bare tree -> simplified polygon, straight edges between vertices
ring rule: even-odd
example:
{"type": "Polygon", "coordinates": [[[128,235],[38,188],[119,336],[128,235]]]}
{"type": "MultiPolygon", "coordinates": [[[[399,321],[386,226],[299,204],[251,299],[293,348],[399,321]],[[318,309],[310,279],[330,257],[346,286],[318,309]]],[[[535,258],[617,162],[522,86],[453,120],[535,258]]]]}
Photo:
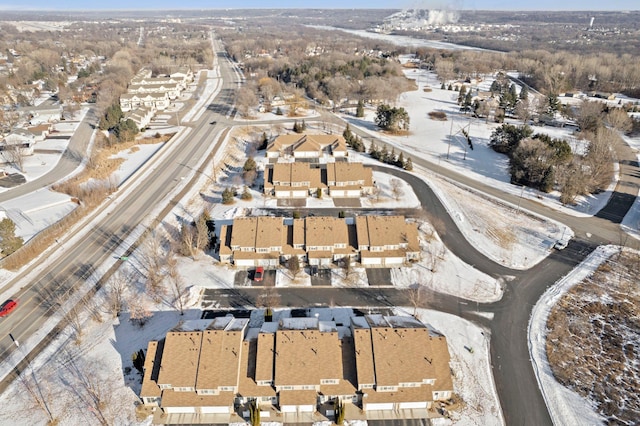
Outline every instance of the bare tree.
{"type": "Polygon", "coordinates": [[[294,281],[300,271],[300,263],[299,259],[296,255],[292,255],[287,261],[287,269],[292,273],[293,277],[294,281]]]}
{"type": "Polygon", "coordinates": [[[129,307],[130,321],[136,324],[140,327],[143,327],[146,323],[153,315],[149,309],[146,302],[142,299],[140,294],[132,293],[129,297],[127,301],[128,309],[129,307]]]}
{"type": "Polygon", "coordinates": [[[255,91],[251,88],[246,86],[242,86],[238,91],[236,102],[237,107],[239,112],[245,117],[251,117],[251,108],[257,105],[258,101],[255,91]]]}
{"type": "Polygon", "coordinates": [[[164,272],[163,269],[166,263],[166,254],[163,245],[163,240],[158,233],[152,232],[150,236],[145,241],[140,258],[140,262],[146,273],[146,280],[145,284],[147,294],[154,300],[159,302],[164,294],[164,289],[162,286],[164,272]]]}
{"type": "Polygon", "coordinates": [[[196,221],[195,230],[195,245],[197,250],[203,251],[208,247],[209,243],[209,230],[207,224],[207,214],[204,210],[198,217],[196,221]]]}
{"type": "Polygon", "coordinates": [[[184,315],[184,308],[188,298],[189,292],[183,278],[178,271],[177,259],[172,255],[167,258],[168,275],[170,284],[170,290],[172,298],[171,303],[174,308],[180,311],[180,315],[184,315]]]}
{"type": "Polygon", "coordinates": [[[65,350],[61,360],[62,366],[66,372],[63,382],[70,390],[80,406],[86,407],[96,421],[100,424],[105,426],[114,424],[116,417],[116,411],[112,404],[115,393],[110,381],[104,379],[98,374],[94,373],[95,367],[87,362],[82,363],[77,359],[75,354],[65,350]]]}
{"type": "Polygon", "coordinates": [[[24,163],[26,155],[25,148],[22,143],[10,143],[4,145],[4,148],[1,152],[6,161],[13,164],[20,172],[24,172],[24,163]]]}
{"type": "MultiPolygon", "coordinates": [[[[29,364],[28,368],[22,371],[18,376],[18,380],[27,392],[30,401],[33,405],[33,407],[41,411],[47,416],[48,424],[52,425],[58,422],[51,409],[52,403],[55,397],[54,392],[47,377],[38,377],[30,363],[29,364]]],[[[41,370],[44,371],[50,371],[46,368],[41,370]]]]}
{"type": "Polygon", "coordinates": [[[192,225],[188,223],[181,223],[180,246],[180,254],[195,259],[196,255],[196,248],[194,245],[196,238],[196,231],[192,225]]]}
{"type": "Polygon", "coordinates": [[[633,126],[633,122],[631,118],[626,111],[620,108],[614,108],[609,111],[606,117],[606,122],[612,127],[620,132],[627,133],[631,131],[633,126]]]}
{"type": "Polygon", "coordinates": [[[425,305],[427,298],[426,294],[426,290],[423,285],[417,283],[408,289],[408,295],[409,301],[413,309],[413,316],[417,318],[417,310],[425,305]]]}
{"type": "Polygon", "coordinates": [[[404,194],[401,188],[401,181],[395,178],[390,180],[391,191],[395,200],[399,200],[404,194]]]}
{"type": "Polygon", "coordinates": [[[119,316],[124,308],[125,302],[125,292],[129,285],[135,281],[133,273],[125,273],[122,268],[121,268],[112,275],[106,287],[106,306],[107,312],[111,313],[114,318],[119,316]]]}
{"type": "Polygon", "coordinates": [[[258,297],[256,301],[256,305],[260,307],[269,308],[277,307],[280,304],[281,298],[275,287],[265,287],[263,292],[258,297]]]}

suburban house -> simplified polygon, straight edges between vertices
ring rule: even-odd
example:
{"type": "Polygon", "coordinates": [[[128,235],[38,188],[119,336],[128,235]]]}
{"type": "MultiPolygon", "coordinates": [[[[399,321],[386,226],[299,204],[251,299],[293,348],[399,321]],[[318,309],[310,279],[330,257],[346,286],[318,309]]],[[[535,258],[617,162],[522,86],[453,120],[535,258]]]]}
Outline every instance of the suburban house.
{"type": "Polygon", "coordinates": [[[360,163],[337,162],[322,164],[314,164],[306,162],[278,162],[265,167],[264,193],[279,198],[305,198],[310,195],[314,196],[319,188],[323,195],[328,195],[332,197],[360,197],[371,192],[373,188],[373,180],[372,169],[360,163]]]}
{"type": "Polygon", "coordinates": [[[352,416],[369,419],[407,419],[433,417],[433,402],[451,399],[453,388],[450,367],[450,357],[445,336],[412,317],[375,314],[349,317],[349,323],[339,323],[325,313],[310,316],[310,310],[306,317],[284,317],[277,322],[259,322],[251,328],[247,319],[229,316],[216,318],[188,331],[170,331],[162,340],[149,342],[144,364],[144,374],[140,397],[146,406],[155,407],[154,423],[174,424],[197,423],[233,423],[246,421],[250,416],[249,407],[256,406],[262,420],[284,423],[306,423],[335,420],[337,406],[344,409],[346,421],[352,416]]]}
{"type": "Polygon", "coordinates": [[[403,216],[359,216],[355,218],[344,218],[312,216],[301,219],[292,219],[277,217],[258,216],[254,217],[235,218],[232,224],[221,224],[220,229],[220,245],[219,250],[220,262],[231,263],[239,267],[269,266],[274,267],[294,255],[310,265],[327,266],[348,257],[368,267],[383,266],[397,266],[419,259],[420,247],[417,224],[412,222],[407,222],[403,216]]]}
{"type": "Polygon", "coordinates": [[[19,151],[21,156],[33,155],[36,140],[34,134],[25,129],[19,128],[14,130],[0,141],[0,154],[3,162],[14,162],[14,156],[8,153],[9,151],[14,152],[19,151]]]}
{"type": "Polygon", "coordinates": [[[292,159],[294,160],[303,159],[307,160],[314,159],[318,160],[322,158],[329,157],[334,159],[341,158],[348,156],[346,142],[342,136],[336,135],[319,135],[297,134],[290,134],[288,135],[280,135],[268,144],[266,151],[266,157],[269,159],[292,159]]]}
{"type": "Polygon", "coordinates": [[[47,123],[43,123],[45,124],[40,124],[36,126],[28,127],[27,130],[34,136],[34,140],[37,142],[44,141],[47,137],[49,134],[51,125],[47,123]]]}
{"type": "Polygon", "coordinates": [[[31,125],[36,125],[46,123],[55,123],[61,120],[62,116],[62,106],[58,104],[56,105],[51,105],[47,102],[37,106],[26,106],[18,109],[19,114],[28,118],[31,125]]]}

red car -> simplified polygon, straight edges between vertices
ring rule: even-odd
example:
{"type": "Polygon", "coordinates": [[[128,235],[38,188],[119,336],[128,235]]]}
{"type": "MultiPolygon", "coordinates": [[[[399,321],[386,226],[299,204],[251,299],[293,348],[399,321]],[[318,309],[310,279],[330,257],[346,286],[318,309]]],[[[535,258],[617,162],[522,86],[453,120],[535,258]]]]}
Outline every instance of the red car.
{"type": "Polygon", "coordinates": [[[2,317],[6,316],[12,312],[17,306],[18,302],[14,300],[7,300],[7,301],[3,303],[0,307],[0,317],[2,317]]]}
{"type": "Polygon", "coordinates": [[[255,282],[259,282],[263,280],[264,272],[264,268],[262,267],[257,267],[254,274],[254,280],[255,282]]]}

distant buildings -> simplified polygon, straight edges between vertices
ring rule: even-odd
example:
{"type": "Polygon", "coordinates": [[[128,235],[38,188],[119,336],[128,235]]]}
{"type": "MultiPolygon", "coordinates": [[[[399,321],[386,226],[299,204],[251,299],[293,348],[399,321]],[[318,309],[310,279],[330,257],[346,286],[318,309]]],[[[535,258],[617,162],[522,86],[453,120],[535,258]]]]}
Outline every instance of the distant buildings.
{"type": "Polygon", "coordinates": [[[445,337],[412,317],[372,315],[351,318],[347,324],[321,320],[317,317],[287,318],[253,327],[249,326],[249,319],[234,318],[230,316],[217,318],[197,331],[172,331],[162,340],[149,342],[144,368],[144,376],[140,397],[145,405],[158,407],[154,420],[160,423],[231,423],[249,418],[251,408],[260,412],[262,420],[289,423],[334,420],[338,409],[344,410],[347,421],[352,414],[365,419],[394,418],[425,418],[434,401],[451,399],[453,388],[449,364],[450,357],[445,337]]]}
{"type": "Polygon", "coordinates": [[[126,113],[131,112],[131,114],[125,114],[127,118],[133,120],[139,128],[145,127],[149,122],[151,117],[158,111],[165,110],[173,100],[177,99],[182,91],[186,89],[189,83],[193,81],[194,77],[190,68],[186,67],[181,67],[173,73],[167,76],[152,77],[151,70],[145,69],[140,70],[132,80],[126,93],[120,96],[120,106],[122,111],[126,113]]]}

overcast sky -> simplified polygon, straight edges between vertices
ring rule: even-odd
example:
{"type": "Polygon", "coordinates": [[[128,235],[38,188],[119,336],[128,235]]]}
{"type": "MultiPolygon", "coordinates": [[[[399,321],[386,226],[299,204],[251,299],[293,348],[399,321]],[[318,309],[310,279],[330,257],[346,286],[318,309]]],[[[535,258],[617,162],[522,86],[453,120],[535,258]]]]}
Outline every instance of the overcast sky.
{"type": "Polygon", "coordinates": [[[562,1],[554,0],[538,0],[529,2],[508,0],[452,0],[448,1],[434,0],[328,0],[312,2],[305,0],[282,0],[278,1],[268,0],[208,0],[133,0],[60,0],[56,1],[46,0],[0,0],[0,9],[35,10],[50,10],[149,9],[250,8],[306,8],[310,6],[317,8],[426,8],[448,8],[472,10],[640,10],[640,4],[639,0],[566,0],[562,1]]]}

